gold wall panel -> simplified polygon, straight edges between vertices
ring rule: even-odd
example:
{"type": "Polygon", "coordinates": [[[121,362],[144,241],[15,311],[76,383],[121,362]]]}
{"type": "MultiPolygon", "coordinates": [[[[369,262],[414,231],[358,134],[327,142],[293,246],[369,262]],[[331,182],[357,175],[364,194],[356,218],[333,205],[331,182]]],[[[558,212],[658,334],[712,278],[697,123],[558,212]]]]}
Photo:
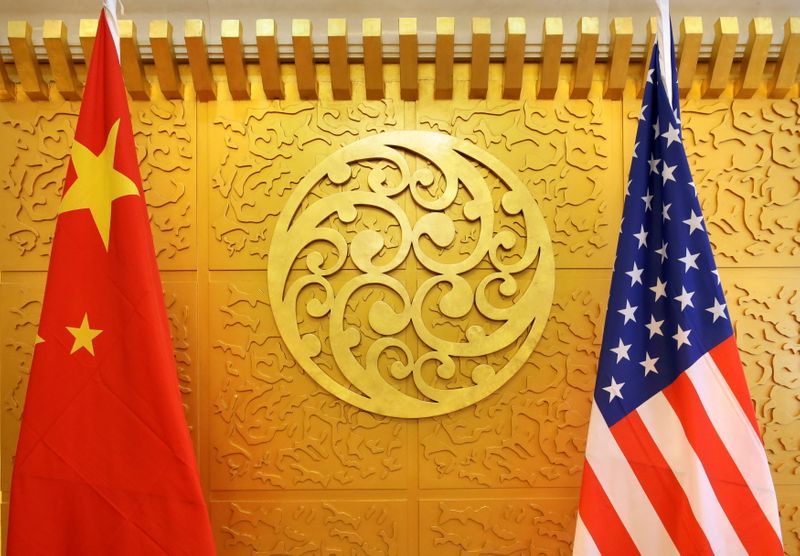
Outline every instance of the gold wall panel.
{"type": "Polygon", "coordinates": [[[582,457],[591,406],[591,398],[610,282],[610,273],[596,270],[559,270],[556,274],[556,293],[548,324],[534,354],[512,380],[491,396],[464,410],[419,422],[420,459],[419,464],[420,487],[427,489],[488,487],[492,488],[579,487],[582,457]]]}
{"type": "MultiPolygon", "coordinates": [[[[0,270],[46,270],[62,185],[67,166],[80,103],[63,101],[54,93],[49,103],[27,101],[20,95],[17,102],[3,103],[0,109],[0,270]]],[[[164,270],[186,270],[196,268],[196,186],[197,180],[195,103],[187,101],[168,101],[155,92],[151,102],[131,102],[130,106],[140,169],[150,211],[153,234],[160,268],[164,270]]]]}
{"type": "Polygon", "coordinates": [[[238,280],[230,276],[226,281],[210,283],[210,409],[211,488],[220,490],[321,489],[403,489],[408,481],[409,446],[406,422],[362,411],[337,399],[319,386],[298,366],[281,338],[269,308],[266,281],[238,280]]]}
{"type": "Polygon", "coordinates": [[[571,544],[574,531],[576,514],[574,503],[568,498],[514,499],[457,499],[426,499],[420,501],[420,521],[424,524],[420,531],[420,554],[433,554],[451,556],[467,554],[496,555],[537,554],[555,555],[571,554],[571,544]]]}
{"type": "Polygon", "coordinates": [[[0,436],[2,440],[0,467],[0,488],[5,492],[10,488],[12,464],[12,459],[15,452],[30,366],[38,324],[44,290],[43,276],[39,276],[34,279],[23,283],[0,283],[0,335],[2,342],[0,357],[2,368],[2,376],[0,380],[0,401],[2,409],[2,423],[0,423],[0,436]]]}
{"type": "MultiPolygon", "coordinates": [[[[718,266],[773,267],[797,267],[800,254],[800,211],[797,204],[800,187],[800,139],[797,128],[800,123],[800,99],[774,100],[744,100],[727,97],[712,101],[698,99],[696,86],[687,100],[683,102],[681,114],[684,142],[718,266]]],[[[641,102],[628,98],[624,103],[626,117],[626,161],[629,156],[641,102]]]]}
{"type": "Polygon", "coordinates": [[[782,530],[785,553],[789,555],[798,553],[800,550],[800,519],[800,496],[793,494],[791,495],[785,494],[779,497],[778,503],[782,526],[782,530]]]}
{"type": "MultiPolygon", "coordinates": [[[[457,65],[455,76],[456,101],[419,102],[416,111],[417,128],[434,130],[456,135],[486,150],[517,173],[530,189],[548,224],[558,268],[609,268],[614,257],[623,201],[622,195],[621,144],[620,103],[594,97],[588,100],[548,101],[522,97],[525,102],[502,100],[489,95],[489,101],[466,101],[469,86],[467,66],[457,65]]],[[[421,71],[420,91],[423,98],[431,98],[432,81],[421,71]]],[[[500,76],[490,73],[495,79],[492,84],[497,87],[500,76]]],[[[539,67],[527,66],[532,71],[539,67]]]]}
{"type": "Polygon", "coordinates": [[[747,376],[776,486],[796,484],[800,472],[800,409],[800,367],[797,360],[800,332],[800,272],[772,269],[768,272],[755,269],[729,269],[722,274],[731,315],[734,320],[738,345],[747,376]]]}
{"type": "MultiPolygon", "coordinates": [[[[572,68],[563,64],[554,101],[534,99],[539,67],[524,65],[521,101],[503,100],[503,66],[491,64],[486,100],[469,100],[469,65],[455,64],[453,100],[434,100],[434,66],[419,65],[419,102],[401,101],[398,67],[384,64],[385,100],[366,101],[363,67],[351,64],[352,101],[333,101],[328,66],[317,65],[319,101],[300,101],[292,65],[282,64],[286,100],[266,101],[257,67],[247,66],[252,100],[233,101],[224,83],[224,68],[213,66],[219,100],[198,103],[183,65],[184,100],[166,101],[154,86],[152,102],[133,102],[131,107],[178,364],[178,375],[220,554],[408,554],[569,554],[577,505],[587,421],[639,101],[634,94],[641,70],[633,65],[622,101],[601,100],[605,67],[599,65],[587,100],[568,100],[572,68]],[[269,249],[278,215],[303,177],[335,150],[376,133],[408,130],[450,133],[491,154],[520,177],[545,217],[555,256],[555,291],[549,319],[533,355],[507,383],[475,405],[433,419],[397,419],[369,413],[335,398],[304,372],[280,337],[268,296],[269,249]]],[[[777,490],[787,554],[800,554],[800,182],[800,101],[765,99],[763,88],[751,100],[733,100],[733,85],[717,100],[700,100],[699,78],[684,103],[685,140],[715,252],[777,490]]],[[[0,103],[0,484],[4,520],[12,459],[44,281],[52,227],[79,106],[51,93],[51,100],[33,103],[19,90],[16,101],[0,103]]],[[[352,227],[340,222],[343,234],[371,228],[398,242],[400,234],[375,212],[352,227]]],[[[415,286],[429,274],[414,260],[396,270],[403,282],[415,286]]],[[[353,302],[349,324],[367,323],[369,298],[353,302]]],[[[323,363],[333,369],[329,334],[318,327],[323,363]]],[[[460,240],[453,257],[470,250],[469,229],[457,222],[460,240]]],[[[342,281],[360,272],[350,262],[340,272],[342,281]]],[[[441,316],[430,311],[426,321],[445,330],[441,316]]],[[[305,262],[301,257],[291,272],[301,273],[305,262]]]]}
{"type": "MultiPolygon", "coordinates": [[[[288,194],[316,164],[332,152],[357,139],[383,131],[405,128],[404,104],[397,97],[374,101],[364,100],[364,82],[355,79],[353,85],[353,101],[322,100],[318,102],[302,101],[288,91],[285,101],[209,102],[209,187],[209,220],[210,230],[209,269],[265,270],[274,225],[288,194]]],[[[317,69],[319,79],[329,79],[319,85],[331,88],[327,66],[317,69]]]]}
{"type": "Polygon", "coordinates": [[[332,555],[375,555],[400,556],[408,553],[407,537],[408,533],[407,503],[399,500],[323,500],[310,502],[246,502],[242,501],[212,503],[210,510],[214,522],[220,524],[216,537],[218,553],[234,556],[247,556],[255,554],[275,554],[300,555],[309,554],[332,555]]]}
{"type": "Polygon", "coordinates": [[[705,191],[702,206],[719,266],[796,266],[800,250],[798,243],[800,227],[800,213],[796,205],[800,179],[800,156],[797,127],[800,117],[800,99],[768,102],[749,100],[722,101],[715,103],[692,101],[685,103],[682,113],[685,143],[697,186],[705,191]]]}

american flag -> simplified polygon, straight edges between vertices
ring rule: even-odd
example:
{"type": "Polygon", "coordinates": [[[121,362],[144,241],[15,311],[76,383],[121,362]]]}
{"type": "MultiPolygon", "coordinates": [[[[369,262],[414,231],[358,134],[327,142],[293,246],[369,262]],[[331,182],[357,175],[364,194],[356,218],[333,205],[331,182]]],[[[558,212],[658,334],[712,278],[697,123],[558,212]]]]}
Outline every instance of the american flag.
{"type": "Polygon", "coordinates": [[[683,144],[673,55],[659,62],[659,49],[656,45],[645,88],[629,176],[592,409],[574,547],[574,554],[760,554],[783,554],[775,492],[734,337],[731,322],[683,144]]]}

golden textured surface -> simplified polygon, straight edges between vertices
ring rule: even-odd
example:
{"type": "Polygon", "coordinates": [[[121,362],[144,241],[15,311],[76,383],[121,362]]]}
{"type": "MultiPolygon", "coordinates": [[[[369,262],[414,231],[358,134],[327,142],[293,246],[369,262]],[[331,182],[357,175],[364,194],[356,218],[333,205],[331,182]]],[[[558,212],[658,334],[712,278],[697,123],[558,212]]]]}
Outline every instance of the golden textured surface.
{"type": "MultiPolygon", "coordinates": [[[[69,159],[79,105],[55,98],[49,103],[32,103],[18,98],[17,102],[0,105],[0,231],[0,270],[46,270],[52,237],[60,200],[60,192],[69,159]]],[[[154,91],[152,102],[130,102],[138,157],[148,203],[151,208],[151,221],[160,268],[164,270],[196,269],[196,218],[197,204],[196,123],[194,102],[166,100],[154,91]]]]}
{"type": "Polygon", "coordinates": [[[493,555],[498,554],[545,554],[564,555],[571,554],[571,544],[575,523],[575,509],[570,501],[562,498],[502,499],[475,499],[457,500],[441,499],[421,500],[420,505],[420,519],[426,523],[434,524],[420,532],[420,543],[433,553],[451,556],[467,554],[493,555]]]}
{"type": "Polygon", "coordinates": [[[270,311],[264,279],[253,281],[238,278],[210,284],[210,318],[209,322],[210,364],[214,370],[210,379],[211,489],[255,491],[266,489],[329,489],[343,488],[366,489],[402,489],[408,481],[407,462],[409,458],[406,423],[360,410],[333,397],[317,385],[295,362],[281,339],[270,311]]]}
{"type": "MultiPolygon", "coordinates": [[[[539,66],[523,66],[520,100],[503,100],[503,66],[491,63],[486,100],[469,100],[469,64],[455,64],[453,100],[434,101],[435,68],[430,64],[419,64],[419,102],[402,102],[398,66],[384,64],[386,100],[366,101],[363,66],[351,63],[352,101],[333,101],[328,66],[317,66],[319,101],[300,101],[293,66],[282,64],[285,100],[266,100],[257,67],[247,66],[253,99],[233,102],[226,87],[218,87],[219,100],[197,104],[187,67],[180,67],[186,87],[183,100],[165,100],[156,86],[151,102],[132,102],[131,108],[178,363],[178,373],[220,554],[379,554],[410,555],[569,554],[581,475],[587,423],[631,147],[640,103],[634,95],[642,68],[632,65],[622,101],[603,100],[603,80],[595,80],[586,100],[568,100],[572,67],[562,64],[554,100],[535,100],[539,66]],[[268,292],[271,241],[281,212],[312,170],[343,147],[379,133],[410,130],[449,134],[492,156],[517,176],[541,210],[552,244],[556,268],[552,308],[534,353],[504,385],[470,407],[432,418],[402,420],[364,411],[333,396],[303,370],[278,330],[268,292]]],[[[763,85],[751,99],[732,100],[733,85],[716,100],[701,100],[702,82],[696,79],[683,106],[684,138],[721,274],[777,489],[787,555],[800,553],[800,157],[800,100],[766,100],[763,85]]],[[[0,466],[5,512],[13,452],[37,323],[53,226],[79,105],[63,101],[52,86],[50,102],[33,102],[19,89],[16,101],[0,103],[0,429],[0,466]]],[[[456,221],[456,242],[441,254],[457,259],[474,247],[466,221],[456,221]]],[[[410,288],[432,276],[423,265],[410,259],[394,271],[410,288]]],[[[400,239],[382,215],[365,213],[357,225],[400,239]]],[[[369,322],[369,298],[352,300],[350,322],[369,322]]],[[[344,282],[362,273],[351,260],[338,272],[344,282]]],[[[289,269],[290,280],[302,274],[302,257],[289,269]]],[[[422,216],[405,197],[403,207],[414,220],[422,216]]],[[[321,346],[330,345],[330,333],[316,326],[321,346]]],[[[224,80],[223,67],[211,67],[217,81],[224,80]]],[[[335,374],[332,355],[319,358],[335,374]]],[[[406,331],[398,337],[409,345],[417,341],[406,331]]],[[[149,80],[157,83],[152,66],[145,67],[149,80]]]]}
{"type": "Polygon", "coordinates": [[[420,485],[424,488],[451,488],[492,487],[496,488],[579,487],[586,428],[588,424],[596,363],[600,348],[607,292],[610,286],[610,277],[607,272],[596,270],[563,270],[556,273],[556,294],[549,321],[533,356],[507,385],[473,408],[419,422],[419,440],[422,457],[419,464],[420,485]]]}
{"type": "Polygon", "coordinates": [[[257,503],[247,502],[223,502],[211,504],[211,514],[215,522],[225,524],[217,538],[218,549],[221,554],[248,556],[254,554],[323,554],[327,555],[352,554],[365,555],[382,554],[396,556],[407,553],[406,544],[408,525],[403,501],[348,500],[344,501],[326,501],[320,502],[257,503]]]}

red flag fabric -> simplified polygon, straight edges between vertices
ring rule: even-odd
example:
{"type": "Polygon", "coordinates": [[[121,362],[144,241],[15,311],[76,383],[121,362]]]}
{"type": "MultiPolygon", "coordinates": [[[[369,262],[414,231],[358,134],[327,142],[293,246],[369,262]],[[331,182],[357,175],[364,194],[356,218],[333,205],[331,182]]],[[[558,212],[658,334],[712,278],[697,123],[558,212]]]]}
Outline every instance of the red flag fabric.
{"type": "Polygon", "coordinates": [[[83,555],[211,554],[215,552],[208,516],[180,398],[171,341],[136,154],[120,64],[105,14],[101,13],[53,243],[42,312],[13,471],[8,538],[8,555],[70,554],[83,555]]]}

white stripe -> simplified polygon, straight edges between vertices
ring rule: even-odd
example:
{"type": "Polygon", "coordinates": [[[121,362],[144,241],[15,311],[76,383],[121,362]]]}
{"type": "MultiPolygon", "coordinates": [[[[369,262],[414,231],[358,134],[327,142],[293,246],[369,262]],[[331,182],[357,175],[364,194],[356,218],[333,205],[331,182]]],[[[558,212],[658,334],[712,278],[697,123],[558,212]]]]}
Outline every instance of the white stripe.
{"type": "Polygon", "coordinates": [[[602,556],[594,541],[585,526],[579,514],[578,515],[576,525],[575,537],[573,545],[573,556],[602,556]]]}
{"type": "Polygon", "coordinates": [[[759,505],[780,539],[781,537],[780,520],[777,507],[776,497],[763,445],[737,400],[711,356],[706,354],[686,371],[697,392],[711,422],[741,473],[759,505]]]}
{"type": "Polygon", "coordinates": [[[611,503],[639,551],[643,554],[679,554],[656,512],[643,490],[630,465],[618,445],[598,408],[593,403],[588,436],[586,457],[611,503]]]}
{"type": "Polygon", "coordinates": [[[746,551],[727,517],[716,496],[701,461],[694,450],[685,434],[682,424],[664,395],[660,391],[636,410],[660,451],[686,494],[694,515],[705,534],[715,554],[736,555],[747,555],[746,551]]]}

